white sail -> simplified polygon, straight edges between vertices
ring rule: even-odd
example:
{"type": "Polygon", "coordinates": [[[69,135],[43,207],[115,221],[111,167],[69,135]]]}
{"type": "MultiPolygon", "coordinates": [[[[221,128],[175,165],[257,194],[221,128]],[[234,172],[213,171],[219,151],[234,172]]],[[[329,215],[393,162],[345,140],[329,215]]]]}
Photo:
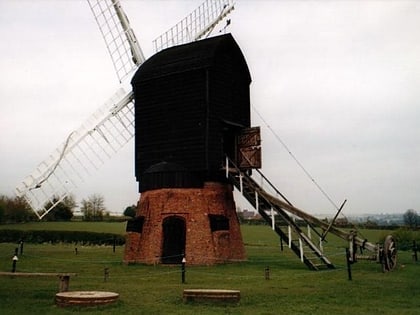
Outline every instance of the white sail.
{"type": "Polygon", "coordinates": [[[41,219],[58,203],[71,193],[82,182],[100,168],[105,161],[111,158],[128,142],[134,137],[134,106],[132,93],[126,93],[123,89],[119,89],[108,101],[93,114],[76,130],[70,133],[64,143],[57,148],[28,176],[22,182],[16,189],[17,195],[24,197],[39,218],[41,219]]]}
{"type": "MultiPolygon", "coordinates": [[[[76,188],[98,169],[107,160],[113,157],[134,135],[134,97],[133,92],[126,92],[120,88],[113,97],[100,108],[84,123],[76,130],[70,133],[62,145],[55,150],[29,175],[22,182],[16,189],[16,195],[24,197],[40,220],[76,188]]],[[[102,34],[119,80],[121,81],[136,70],[145,60],[142,51],[126,16],[118,0],[88,0],[89,4],[102,34]]],[[[177,25],[183,25],[188,20],[189,29],[193,26],[192,37],[188,38],[181,34],[170,41],[174,45],[194,41],[209,33],[233,8],[232,0],[206,0],[202,5],[177,25]]],[[[183,33],[183,28],[175,26],[172,32],[178,30],[183,33]]]]}

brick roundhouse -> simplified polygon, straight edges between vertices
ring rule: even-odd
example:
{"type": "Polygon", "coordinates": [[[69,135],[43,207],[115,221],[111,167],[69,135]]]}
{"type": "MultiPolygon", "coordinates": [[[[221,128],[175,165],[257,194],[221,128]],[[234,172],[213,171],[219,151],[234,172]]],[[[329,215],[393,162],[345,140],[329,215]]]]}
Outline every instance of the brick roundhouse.
{"type": "Polygon", "coordinates": [[[232,186],[225,178],[224,162],[226,156],[237,162],[238,157],[237,136],[250,127],[250,108],[249,87],[251,79],[247,64],[239,47],[231,35],[227,34],[163,50],[150,58],[139,68],[132,80],[135,99],[135,173],[141,195],[137,206],[136,217],[127,223],[127,239],[124,257],[126,263],[166,264],[180,263],[185,254],[186,264],[207,265],[229,261],[244,260],[246,256],[236,212],[232,186]]]}

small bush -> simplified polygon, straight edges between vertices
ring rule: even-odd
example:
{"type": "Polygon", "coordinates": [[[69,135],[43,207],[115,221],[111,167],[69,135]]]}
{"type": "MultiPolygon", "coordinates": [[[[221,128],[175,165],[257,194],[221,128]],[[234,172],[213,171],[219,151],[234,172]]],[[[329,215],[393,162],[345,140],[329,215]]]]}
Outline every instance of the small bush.
{"type": "Polygon", "coordinates": [[[413,246],[413,241],[416,241],[417,244],[420,244],[420,233],[417,231],[410,230],[405,228],[401,228],[394,231],[393,235],[397,243],[397,249],[400,250],[411,250],[413,246]]]}

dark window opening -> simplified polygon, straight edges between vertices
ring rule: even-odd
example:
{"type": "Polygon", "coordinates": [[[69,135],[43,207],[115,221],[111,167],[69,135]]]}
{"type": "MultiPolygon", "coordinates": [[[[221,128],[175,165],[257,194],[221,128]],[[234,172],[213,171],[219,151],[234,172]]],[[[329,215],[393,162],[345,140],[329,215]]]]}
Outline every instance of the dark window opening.
{"type": "Polygon", "coordinates": [[[229,221],[227,217],[222,215],[209,215],[210,223],[210,227],[212,232],[223,230],[229,230],[229,221]]]}
{"type": "Polygon", "coordinates": [[[234,132],[230,129],[226,128],[224,129],[222,141],[223,143],[223,153],[228,156],[228,157],[234,161],[236,161],[236,141],[234,132]]]}
{"type": "Polygon", "coordinates": [[[163,264],[180,264],[185,253],[186,231],[186,225],[184,219],[180,217],[176,216],[172,216],[164,219],[162,226],[163,230],[163,239],[162,258],[161,260],[163,264]]]}
{"type": "Polygon", "coordinates": [[[144,220],[145,220],[144,216],[140,216],[138,217],[137,217],[127,221],[126,232],[133,232],[142,233],[143,226],[144,224],[144,220]]]}

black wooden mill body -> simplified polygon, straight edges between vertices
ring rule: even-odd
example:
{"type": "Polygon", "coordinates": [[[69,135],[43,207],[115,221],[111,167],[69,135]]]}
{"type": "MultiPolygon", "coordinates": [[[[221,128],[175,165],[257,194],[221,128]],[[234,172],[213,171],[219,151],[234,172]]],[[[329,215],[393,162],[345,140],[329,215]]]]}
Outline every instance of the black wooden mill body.
{"type": "Polygon", "coordinates": [[[133,78],[132,82],[135,98],[135,173],[140,192],[163,188],[187,188],[202,187],[206,181],[224,181],[222,168],[226,155],[236,161],[236,138],[242,129],[250,127],[250,102],[249,87],[251,80],[249,70],[242,52],[231,35],[227,34],[167,49],[155,54],[142,65],[133,78]]]}

